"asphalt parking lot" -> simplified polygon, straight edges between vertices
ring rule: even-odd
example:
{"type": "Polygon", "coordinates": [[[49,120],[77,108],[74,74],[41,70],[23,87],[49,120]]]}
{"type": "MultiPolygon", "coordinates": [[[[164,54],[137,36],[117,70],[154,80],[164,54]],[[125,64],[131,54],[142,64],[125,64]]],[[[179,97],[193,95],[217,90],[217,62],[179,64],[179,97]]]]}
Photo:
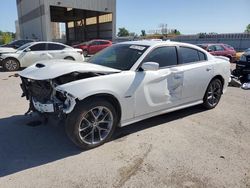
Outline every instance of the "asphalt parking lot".
{"type": "Polygon", "coordinates": [[[250,187],[250,95],[250,91],[246,91],[239,88],[229,88],[216,109],[207,112],[199,106],[160,116],[118,129],[110,142],[98,148],[88,151],[80,151],[67,139],[63,126],[51,122],[47,125],[32,127],[30,123],[38,118],[22,115],[28,110],[28,103],[21,95],[21,90],[19,86],[19,78],[14,77],[12,73],[4,73],[0,68],[0,89],[1,93],[0,104],[1,108],[0,113],[0,187],[6,188],[11,187],[39,187],[43,188],[50,187],[147,187],[232,187],[250,187]]]}

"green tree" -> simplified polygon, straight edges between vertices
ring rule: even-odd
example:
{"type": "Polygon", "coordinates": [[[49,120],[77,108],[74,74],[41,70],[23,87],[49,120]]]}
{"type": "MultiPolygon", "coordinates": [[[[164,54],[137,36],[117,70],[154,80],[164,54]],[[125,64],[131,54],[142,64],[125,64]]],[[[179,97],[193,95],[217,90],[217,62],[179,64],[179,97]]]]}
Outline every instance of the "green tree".
{"type": "Polygon", "coordinates": [[[250,33],[250,24],[248,24],[245,31],[246,33],[250,33]]]}
{"type": "Polygon", "coordinates": [[[124,28],[119,28],[118,37],[124,37],[129,36],[129,32],[126,28],[122,27],[124,28]]]}
{"type": "Polygon", "coordinates": [[[181,35],[180,31],[177,30],[177,29],[174,29],[170,30],[169,34],[176,35],[181,35]]]}
{"type": "Polygon", "coordinates": [[[145,30],[141,30],[141,36],[144,37],[146,36],[146,31],[145,30]]]}
{"type": "Polygon", "coordinates": [[[3,45],[4,44],[6,44],[11,42],[12,40],[12,35],[10,33],[4,32],[2,36],[3,45]]]}
{"type": "Polygon", "coordinates": [[[175,29],[174,32],[175,35],[181,35],[181,32],[179,30],[175,29]]]}

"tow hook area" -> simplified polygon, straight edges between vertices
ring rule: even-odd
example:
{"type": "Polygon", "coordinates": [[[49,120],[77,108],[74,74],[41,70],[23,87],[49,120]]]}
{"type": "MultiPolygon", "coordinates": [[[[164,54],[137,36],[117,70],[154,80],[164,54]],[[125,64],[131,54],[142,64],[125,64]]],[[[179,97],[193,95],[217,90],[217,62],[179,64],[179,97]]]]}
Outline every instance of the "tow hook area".
{"type": "Polygon", "coordinates": [[[66,99],[64,103],[64,107],[65,107],[63,110],[64,113],[67,114],[71,113],[73,110],[76,104],[76,98],[70,94],[69,93],[65,93],[66,99]]]}
{"type": "Polygon", "coordinates": [[[64,100],[63,105],[62,105],[59,107],[60,109],[58,110],[65,114],[68,114],[72,112],[76,104],[76,97],[75,97],[69,93],[66,92],[61,90],[56,89],[56,91],[63,95],[64,100]]]}

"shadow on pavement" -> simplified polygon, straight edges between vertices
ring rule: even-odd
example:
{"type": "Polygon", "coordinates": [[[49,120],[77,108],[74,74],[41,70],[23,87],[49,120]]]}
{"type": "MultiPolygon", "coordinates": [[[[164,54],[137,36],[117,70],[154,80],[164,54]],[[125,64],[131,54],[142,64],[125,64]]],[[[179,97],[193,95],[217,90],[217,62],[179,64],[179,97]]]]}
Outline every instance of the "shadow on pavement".
{"type": "Polygon", "coordinates": [[[196,106],[181,110],[165,114],[148,119],[144,120],[140,122],[123,127],[119,128],[117,128],[115,133],[113,137],[113,140],[118,139],[137,132],[150,128],[163,124],[176,120],[181,119],[190,115],[199,113],[204,112],[204,108],[200,105],[198,106],[196,106]]]}
{"type": "Polygon", "coordinates": [[[64,131],[64,126],[56,126],[44,125],[37,127],[30,127],[25,124],[30,122],[33,118],[25,116],[13,116],[8,118],[0,119],[0,177],[12,174],[23,170],[42,165],[64,158],[81,153],[68,139],[64,131]]]}
{"type": "MultiPolygon", "coordinates": [[[[26,126],[32,121],[37,120],[38,117],[21,116],[16,116],[0,119],[0,177],[6,176],[15,173],[31,168],[46,164],[52,162],[75,155],[79,154],[82,152],[68,139],[63,126],[59,125],[56,126],[51,123],[48,125],[43,125],[36,127],[26,126]]],[[[180,119],[190,115],[204,111],[200,106],[198,106],[159,116],[130,125],[122,128],[118,128],[113,137],[112,141],[126,136],[161,124],[170,122],[174,120],[180,119]]]]}

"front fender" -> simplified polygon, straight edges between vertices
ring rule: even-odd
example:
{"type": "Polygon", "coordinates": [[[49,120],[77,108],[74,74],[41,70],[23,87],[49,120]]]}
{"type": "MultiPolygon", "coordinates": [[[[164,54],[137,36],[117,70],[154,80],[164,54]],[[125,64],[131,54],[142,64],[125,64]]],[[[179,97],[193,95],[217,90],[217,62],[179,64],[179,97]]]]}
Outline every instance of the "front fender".
{"type": "Polygon", "coordinates": [[[127,72],[112,74],[94,77],[80,80],[65,84],[57,87],[56,89],[59,90],[64,91],[70,94],[76,98],[81,101],[89,97],[100,94],[106,94],[114,96],[119,102],[121,106],[122,114],[122,119],[129,119],[134,117],[135,93],[136,89],[137,88],[133,89],[134,93],[130,92],[134,82],[135,78],[135,72],[131,71],[127,71],[127,72]],[[129,96],[128,94],[129,91],[129,96]]]}

